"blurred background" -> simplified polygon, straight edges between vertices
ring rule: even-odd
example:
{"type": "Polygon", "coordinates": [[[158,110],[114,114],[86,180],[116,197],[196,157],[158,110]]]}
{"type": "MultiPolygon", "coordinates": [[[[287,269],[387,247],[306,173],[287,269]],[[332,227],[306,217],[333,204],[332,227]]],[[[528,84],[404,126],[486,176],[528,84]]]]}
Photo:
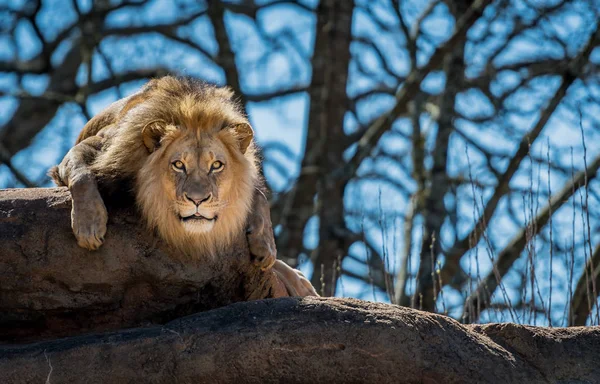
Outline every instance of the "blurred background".
{"type": "Polygon", "coordinates": [[[0,188],[51,187],[46,171],[64,157],[87,120],[114,101],[134,92],[149,79],[169,73],[195,77],[233,88],[246,109],[264,152],[264,170],[271,193],[272,214],[280,259],[304,271],[322,294],[389,302],[446,314],[466,323],[507,321],[555,326],[600,324],[599,302],[600,276],[600,185],[595,177],[600,164],[599,0],[497,0],[493,1],[359,0],[227,0],[0,0],[0,188]]]}

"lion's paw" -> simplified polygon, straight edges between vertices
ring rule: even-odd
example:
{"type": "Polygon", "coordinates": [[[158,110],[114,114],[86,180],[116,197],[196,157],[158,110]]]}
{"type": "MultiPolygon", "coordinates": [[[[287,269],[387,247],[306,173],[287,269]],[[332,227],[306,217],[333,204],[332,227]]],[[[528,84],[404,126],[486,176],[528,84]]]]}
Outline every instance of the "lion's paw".
{"type": "Polygon", "coordinates": [[[304,275],[302,272],[289,266],[281,260],[277,260],[273,267],[273,269],[280,280],[284,284],[289,296],[296,297],[315,296],[319,296],[310,282],[304,275]]]}
{"type": "Polygon", "coordinates": [[[96,250],[102,245],[106,232],[106,228],[108,216],[106,208],[98,192],[97,195],[91,195],[94,197],[88,197],[82,201],[73,200],[73,204],[71,217],[72,221],[72,228],[75,236],[80,247],[90,250],[96,250]]]}
{"type": "Polygon", "coordinates": [[[297,274],[297,291],[299,295],[303,297],[306,296],[319,296],[315,289],[311,283],[300,270],[294,270],[297,274]]]}

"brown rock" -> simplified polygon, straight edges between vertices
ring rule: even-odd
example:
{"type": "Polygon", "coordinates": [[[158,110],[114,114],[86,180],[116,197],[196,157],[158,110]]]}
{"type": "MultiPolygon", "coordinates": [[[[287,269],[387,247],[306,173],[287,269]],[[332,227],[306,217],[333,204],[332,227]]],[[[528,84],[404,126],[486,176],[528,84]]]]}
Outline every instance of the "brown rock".
{"type": "Polygon", "coordinates": [[[553,329],[503,324],[464,326],[447,317],[396,306],[350,299],[324,298],[281,298],[241,303],[179,319],[162,326],[75,337],[29,345],[0,347],[0,382],[5,383],[158,383],[359,383],[600,383],[600,327],[553,329]]]}
{"type": "Polygon", "coordinates": [[[124,208],[109,209],[109,223],[105,242],[99,250],[91,252],[78,247],[70,227],[70,197],[66,188],[0,190],[0,275],[2,279],[0,290],[0,341],[20,342],[78,334],[87,332],[131,327],[154,323],[163,323],[179,317],[249,299],[256,299],[281,296],[283,288],[272,271],[264,272],[251,264],[245,237],[241,235],[232,250],[213,259],[191,260],[170,249],[144,227],[133,210],[124,208]]]}

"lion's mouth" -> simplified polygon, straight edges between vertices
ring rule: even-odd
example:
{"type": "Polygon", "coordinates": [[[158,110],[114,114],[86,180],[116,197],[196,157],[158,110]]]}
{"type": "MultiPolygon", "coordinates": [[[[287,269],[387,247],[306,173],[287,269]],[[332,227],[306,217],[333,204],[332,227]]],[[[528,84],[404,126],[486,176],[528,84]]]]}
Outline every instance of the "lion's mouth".
{"type": "Polygon", "coordinates": [[[218,217],[217,215],[216,215],[211,218],[206,217],[198,213],[185,217],[181,217],[180,215],[182,221],[184,222],[203,221],[203,220],[208,221],[216,221],[218,217]]]}

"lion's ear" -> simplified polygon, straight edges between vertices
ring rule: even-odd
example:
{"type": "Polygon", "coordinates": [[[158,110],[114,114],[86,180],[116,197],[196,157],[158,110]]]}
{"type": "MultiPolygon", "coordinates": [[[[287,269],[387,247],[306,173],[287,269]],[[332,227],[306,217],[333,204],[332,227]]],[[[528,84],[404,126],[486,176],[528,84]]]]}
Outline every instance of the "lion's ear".
{"type": "Polygon", "coordinates": [[[160,142],[162,138],[166,132],[166,124],[162,121],[155,121],[146,125],[142,130],[142,136],[143,142],[146,147],[150,153],[154,152],[156,150],[160,147],[160,142]]]}
{"type": "Polygon", "coordinates": [[[215,94],[219,97],[220,97],[226,100],[231,100],[234,96],[234,92],[230,87],[226,86],[222,87],[220,87],[215,89],[215,94]]]}
{"type": "Polygon", "coordinates": [[[229,128],[233,131],[236,138],[241,152],[245,153],[252,141],[254,136],[253,128],[247,123],[240,123],[229,128]]]}

